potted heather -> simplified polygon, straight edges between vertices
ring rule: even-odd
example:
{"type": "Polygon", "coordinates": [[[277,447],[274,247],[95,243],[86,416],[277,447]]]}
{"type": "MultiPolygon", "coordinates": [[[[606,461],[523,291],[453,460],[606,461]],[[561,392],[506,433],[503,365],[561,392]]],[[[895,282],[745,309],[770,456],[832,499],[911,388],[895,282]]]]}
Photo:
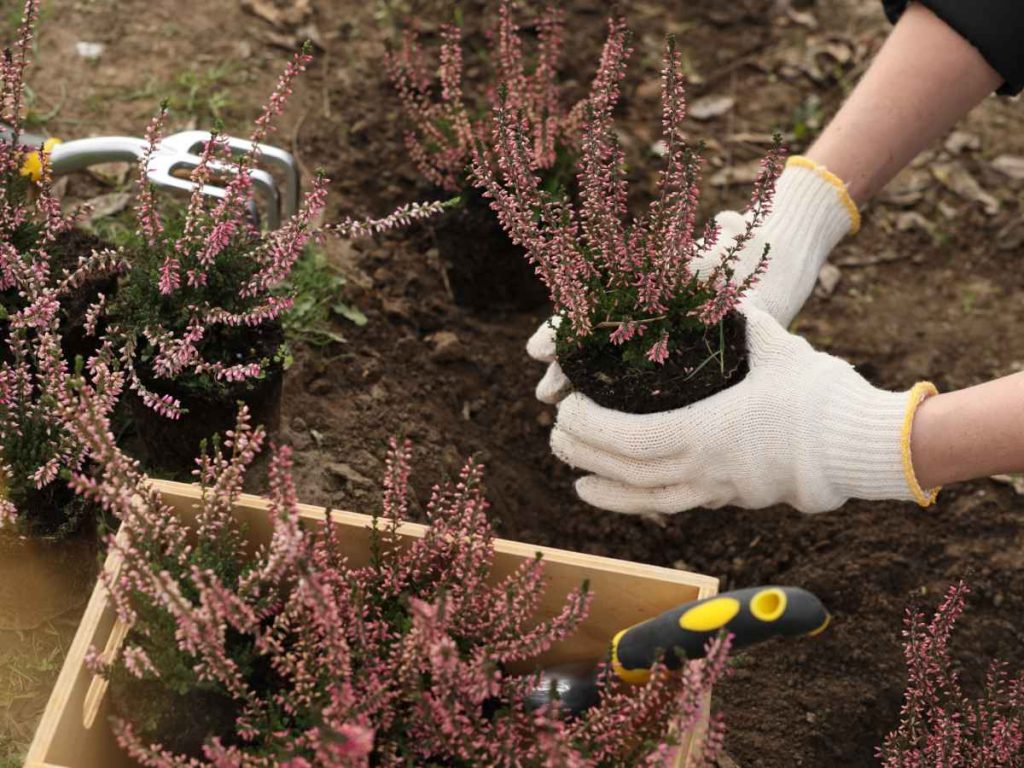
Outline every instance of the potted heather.
{"type": "MultiPolygon", "coordinates": [[[[94,507],[67,489],[67,474],[85,467],[85,447],[75,426],[65,418],[69,384],[87,368],[81,353],[72,354],[77,342],[98,323],[102,294],[85,307],[88,286],[110,281],[120,265],[115,253],[97,250],[70,258],[66,245],[74,242],[76,217],[64,214],[51,186],[46,154],[36,157],[35,177],[22,174],[27,155],[19,147],[17,129],[24,69],[37,3],[28,2],[16,51],[6,51],[0,61],[1,100],[5,122],[16,127],[6,140],[0,140],[0,315],[4,319],[0,334],[0,586],[0,629],[17,630],[29,628],[70,608],[76,597],[76,589],[91,578],[95,544],[94,507]]],[[[94,359],[88,362],[101,408],[110,410],[120,390],[120,378],[94,359]]]]}
{"type": "MultiPolygon", "coordinates": [[[[75,219],[50,220],[49,215],[59,213],[60,207],[45,182],[46,194],[40,199],[40,184],[43,180],[45,159],[42,147],[26,146],[23,130],[25,119],[25,73],[30,63],[35,28],[39,13],[40,0],[26,0],[16,40],[12,46],[3,49],[0,65],[0,240],[3,244],[2,262],[18,260],[18,253],[29,254],[40,264],[44,261],[52,287],[60,290],[59,315],[62,347],[70,361],[79,355],[87,358],[97,347],[88,336],[88,311],[102,295],[109,295],[116,282],[110,270],[77,271],[83,262],[89,260],[94,252],[107,250],[104,242],[76,226],[75,219]],[[74,281],[64,280],[74,273],[74,281]]],[[[13,315],[27,307],[30,301],[16,271],[0,263],[0,338],[7,333],[13,315]]],[[[0,345],[0,359],[12,359],[6,345],[0,345]]]]}
{"type": "Polygon", "coordinates": [[[582,146],[577,173],[579,203],[548,193],[525,150],[526,129],[513,104],[505,101],[496,106],[492,141],[475,154],[474,177],[512,240],[523,247],[548,289],[556,311],[556,359],[574,387],[605,407],[636,413],[649,413],[683,407],[740,381],[746,373],[745,326],[736,305],[767,266],[767,249],[754,273],[740,282],[733,277],[738,253],[770,211],[774,182],[783,164],[778,142],[763,162],[746,216],[746,228],[710,267],[706,266],[720,233],[714,223],[699,231],[696,225],[701,163],[699,152],[684,139],[685,102],[681,58],[673,40],[667,43],[662,80],[663,118],[666,165],[660,175],[658,197],[643,216],[629,218],[623,153],[614,129],[612,117],[630,53],[625,27],[613,27],[590,97],[583,110],[582,146]]]}
{"type": "MultiPolygon", "coordinates": [[[[81,501],[69,492],[61,476],[83,465],[83,447],[73,428],[63,418],[60,407],[70,376],[86,364],[81,355],[68,356],[65,341],[96,329],[104,295],[96,294],[88,305],[86,287],[111,281],[122,265],[115,252],[95,249],[69,260],[68,244],[74,242],[76,216],[64,214],[52,188],[46,153],[32,155],[31,174],[24,173],[29,155],[19,144],[24,79],[38,7],[38,0],[27,0],[16,46],[4,51],[0,68],[0,119],[9,129],[0,139],[0,305],[3,326],[0,345],[0,526],[36,536],[58,536],[75,532],[83,518],[81,501]],[[73,313],[78,327],[72,329],[69,318],[73,313]]],[[[105,398],[108,407],[117,394],[116,377],[105,378],[110,385],[105,398]]],[[[93,361],[96,373],[105,370],[97,361],[93,361]]]]}
{"type": "Polygon", "coordinates": [[[106,420],[85,388],[76,414],[102,472],[94,479],[75,478],[76,489],[123,520],[106,566],[29,753],[28,762],[78,768],[175,765],[390,766],[576,765],[581,766],[682,765],[706,743],[708,760],[721,742],[720,723],[696,745],[688,739],[701,728],[706,693],[722,671],[728,642],[714,639],[707,658],[677,676],[657,663],[648,682],[627,693],[608,680],[600,705],[569,721],[555,703],[531,711],[525,704],[539,665],[601,656],[613,631],[683,600],[714,593],[714,580],[691,574],[496,540],[487,519],[480,467],[469,461],[456,481],[436,487],[425,510],[429,527],[400,522],[410,510],[408,445],[393,442],[385,470],[382,510],[375,517],[323,511],[297,504],[287,447],[272,452],[267,500],[240,494],[244,476],[266,438],[242,410],[236,427],[198,463],[199,487],[146,479],[116,447],[106,420]]]}
{"type": "Polygon", "coordinates": [[[163,108],[147,129],[148,152],[140,163],[136,226],[122,247],[130,267],[120,282],[117,298],[108,307],[110,349],[125,372],[137,431],[148,465],[172,472],[188,472],[194,465],[194,453],[201,440],[230,427],[236,402],[244,402],[261,423],[276,424],[283,373],[290,359],[281,319],[293,304],[286,279],[305,248],[325,235],[356,236],[380,232],[441,211],[442,203],[404,206],[381,220],[321,223],[329,181],[320,173],[312,180],[299,211],[274,231],[261,230],[250,213],[254,171],[264,141],[284,108],[294,82],[311,60],[308,43],[287,65],[249,137],[253,146],[242,158],[233,158],[223,137],[214,133],[190,176],[194,191],[184,209],[160,207],[145,173],[150,155],[157,150],[167,111],[163,108]],[[212,205],[201,189],[229,167],[222,198],[212,205]]]}
{"type": "Polygon", "coordinates": [[[440,194],[458,193],[463,203],[433,225],[433,232],[456,303],[473,308],[491,310],[496,306],[537,307],[546,300],[545,290],[522,257],[522,249],[509,241],[470,178],[474,144],[490,140],[493,108],[503,87],[509,106],[520,114],[530,167],[543,177],[545,186],[553,192],[573,184],[572,168],[578,145],[579,108],[570,108],[558,80],[564,21],[561,8],[548,3],[534,25],[536,43],[533,57],[528,56],[526,36],[514,17],[514,0],[501,0],[497,5],[497,18],[482,56],[483,81],[476,96],[466,95],[466,74],[477,67],[464,64],[462,28],[458,22],[442,26],[436,72],[428,65],[420,34],[413,29],[405,31],[398,48],[387,56],[388,72],[398,94],[409,128],[404,134],[408,153],[420,174],[440,194]]]}

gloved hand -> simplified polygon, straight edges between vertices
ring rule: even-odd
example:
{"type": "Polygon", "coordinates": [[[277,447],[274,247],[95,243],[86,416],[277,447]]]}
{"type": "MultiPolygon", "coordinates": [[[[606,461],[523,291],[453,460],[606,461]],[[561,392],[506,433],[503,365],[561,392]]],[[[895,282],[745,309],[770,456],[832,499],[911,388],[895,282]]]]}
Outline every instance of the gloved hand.
{"type": "MultiPolygon", "coordinates": [[[[860,223],[859,214],[842,181],[814,162],[794,155],[778,179],[772,213],[740,252],[736,268],[736,279],[741,280],[751,273],[760,260],[766,243],[771,243],[769,267],[751,292],[749,299],[770,314],[784,326],[788,326],[812,292],[820,269],[831,250],[847,232],[856,232],[860,223]]],[[[542,324],[527,344],[528,355],[549,366],[536,391],[536,397],[544,403],[555,404],[571,390],[571,385],[555,360],[555,330],[561,318],[554,317],[542,324]]],[[[725,250],[746,227],[744,217],[736,211],[724,211],[715,218],[721,229],[716,246],[693,266],[697,274],[704,276],[718,265],[725,250]]]]}
{"type": "MultiPolygon", "coordinates": [[[[860,216],[842,181],[821,166],[804,157],[794,155],[777,181],[772,213],[741,250],[736,265],[736,279],[741,280],[750,274],[760,261],[766,244],[770,245],[768,269],[750,292],[750,299],[785,326],[790,324],[812,292],[821,268],[834,246],[848,233],[854,234],[860,226],[860,216]]],[[[735,211],[725,211],[714,217],[720,228],[720,235],[714,248],[692,265],[698,275],[704,276],[718,265],[724,252],[746,228],[745,216],[735,211]]]]}
{"type": "Polygon", "coordinates": [[[743,310],[746,314],[750,371],[742,382],[698,403],[677,410],[638,416],[604,408],[577,392],[561,401],[550,442],[555,455],[572,466],[593,473],[577,481],[578,496],[597,507],[624,513],[673,513],[696,507],[736,506],[758,508],[785,502],[808,514],[834,509],[850,498],[916,500],[925,507],[933,501],[936,492],[924,492],[915,480],[910,454],[910,433],[917,405],[936,389],[924,382],[905,392],[888,392],[873,387],[842,359],[814,350],[805,340],[789,333],[766,312],[747,302],[743,310]]]}

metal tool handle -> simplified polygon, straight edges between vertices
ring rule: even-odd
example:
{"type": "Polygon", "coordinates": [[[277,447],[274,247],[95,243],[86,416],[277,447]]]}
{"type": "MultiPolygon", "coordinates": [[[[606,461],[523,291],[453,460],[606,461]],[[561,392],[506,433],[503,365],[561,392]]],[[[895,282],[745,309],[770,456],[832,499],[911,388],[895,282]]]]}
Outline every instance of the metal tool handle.
{"type": "Polygon", "coordinates": [[[689,659],[702,657],[708,640],[724,630],[734,635],[732,648],[737,649],[777,636],[817,635],[827,627],[831,617],[818,598],[804,589],[793,587],[767,586],[733,591],[677,607],[649,620],[619,632],[613,640],[610,657],[612,669],[623,681],[638,683],[646,681],[651,667],[660,654],[669,668],[676,668],[681,664],[680,651],[689,659]]]}
{"type": "MultiPolygon", "coordinates": [[[[18,136],[18,145],[23,148],[28,149],[39,149],[49,137],[42,135],[22,132],[18,136]]],[[[0,141],[11,142],[14,137],[14,132],[10,127],[4,124],[0,123],[0,141]]]]}

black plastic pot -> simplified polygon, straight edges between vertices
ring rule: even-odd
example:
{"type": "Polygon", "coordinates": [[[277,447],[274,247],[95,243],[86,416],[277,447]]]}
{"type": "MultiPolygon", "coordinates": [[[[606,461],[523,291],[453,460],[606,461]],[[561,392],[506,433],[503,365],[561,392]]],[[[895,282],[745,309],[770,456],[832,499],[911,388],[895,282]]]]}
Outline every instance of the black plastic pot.
{"type": "Polygon", "coordinates": [[[179,419],[170,419],[160,415],[145,405],[137,394],[130,392],[129,401],[143,464],[149,471],[186,480],[190,479],[202,442],[218,434],[222,436],[235,426],[239,402],[248,406],[253,424],[261,424],[270,431],[276,430],[280,420],[280,408],[284,370],[283,363],[278,359],[284,340],[282,328],[276,325],[268,329],[254,329],[248,359],[271,359],[261,378],[228,384],[213,385],[190,375],[174,381],[155,378],[145,364],[139,364],[138,371],[143,382],[153,393],[170,395],[180,401],[186,412],[179,419]]]}

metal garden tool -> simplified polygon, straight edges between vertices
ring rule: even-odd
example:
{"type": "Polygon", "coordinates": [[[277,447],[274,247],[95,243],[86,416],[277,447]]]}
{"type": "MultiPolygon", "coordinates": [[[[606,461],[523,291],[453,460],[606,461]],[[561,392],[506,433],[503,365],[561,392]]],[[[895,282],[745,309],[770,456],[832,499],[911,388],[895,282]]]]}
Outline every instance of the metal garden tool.
{"type": "MultiPolygon", "coordinates": [[[[670,669],[678,669],[684,660],[703,657],[708,640],[723,631],[733,634],[732,649],[740,649],[776,636],[815,636],[824,631],[830,622],[830,615],[817,597],[805,590],[794,587],[765,586],[727,592],[717,596],[681,605],[656,617],[621,631],[612,639],[605,673],[631,684],[645,683],[649,678],[650,669],[660,657],[670,669]]],[[[556,699],[569,717],[579,715],[599,702],[602,685],[601,670],[595,660],[560,665],[543,670],[540,681],[527,697],[527,706],[535,709],[556,699]]]]}
{"type": "MultiPolygon", "coordinates": [[[[47,151],[52,172],[57,175],[84,169],[94,165],[110,162],[139,162],[145,155],[147,144],[144,139],[122,136],[107,136],[63,141],[56,138],[21,133],[18,139],[22,147],[35,150],[26,158],[23,173],[37,177],[40,170],[39,150],[47,151]]],[[[274,177],[265,168],[254,168],[250,171],[252,182],[265,203],[267,225],[270,230],[278,228],[282,219],[296,213],[299,205],[299,175],[298,166],[292,154],[272,145],[258,144],[260,162],[279,170],[285,179],[283,196],[274,177]]],[[[189,130],[163,137],[149,161],[147,174],[150,181],[157,186],[191,192],[193,185],[187,176],[199,163],[203,145],[213,137],[209,131],[189,130]]],[[[252,149],[254,143],[237,137],[227,136],[221,138],[235,157],[243,155],[252,149]]],[[[214,176],[224,177],[238,172],[237,165],[219,160],[209,165],[214,176]]],[[[213,183],[205,183],[202,194],[219,199],[226,195],[226,187],[213,183]]],[[[5,126],[0,126],[0,140],[11,140],[11,130],[5,126]]]]}

